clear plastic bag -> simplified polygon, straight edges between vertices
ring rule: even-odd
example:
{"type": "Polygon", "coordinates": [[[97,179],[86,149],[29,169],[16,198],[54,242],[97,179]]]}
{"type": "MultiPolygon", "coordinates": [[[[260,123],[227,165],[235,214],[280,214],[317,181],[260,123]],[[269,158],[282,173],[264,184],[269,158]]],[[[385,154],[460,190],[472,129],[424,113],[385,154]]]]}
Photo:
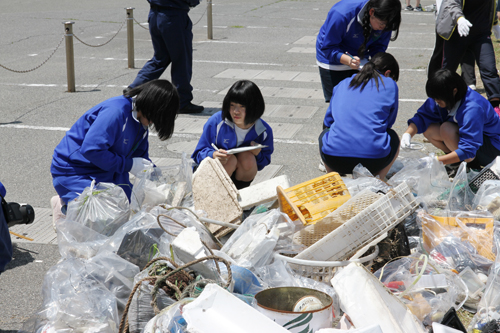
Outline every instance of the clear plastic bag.
{"type": "Polygon", "coordinates": [[[162,204],[166,204],[174,206],[180,206],[184,204],[183,201],[192,202],[189,198],[192,191],[192,160],[188,157],[186,153],[182,154],[181,164],[177,165],[162,167],[154,167],[150,168],[139,177],[135,179],[132,190],[131,201],[131,207],[132,211],[137,212],[143,208],[150,209],[155,206],[162,204]]]}
{"type": "Polygon", "coordinates": [[[143,333],[154,333],[161,332],[178,333],[182,333],[186,332],[187,323],[182,316],[182,308],[194,300],[191,298],[186,298],[164,309],[157,315],[148,322],[143,331],[143,333]]]}
{"type": "Polygon", "coordinates": [[[121,187],[111,183],[97,183],[93,180],[90,187],[85,188],[81,195],[75,200],[69,202],[66,216],[66,220],[76,222],[105,236],[110,236],[122,225],[128,221],[130,216],[129,203],[127,196],[121,187]]]}
{"type": "Polygon", "coordinates": [[[477,210],[486,210],[492,213],[496,220],[500,220],[500,180],[487,180],[483,183],[482,183],[474,198],[473,203],[473,207],[477,210]]]}
{"type": "Polygon", "coordinates": [[[99,278],[94,275],[95,267],[84,260],[72,258],[64,260],[51,268],[45,276],[42,288],[43,306],[46,311],[40,314],[46,318],[38,318],[38,322],[44,322],[57,331],[63,331],[68,333],[89,332],[116,333],[119,319],[117,307],[116,298],[108,289],[99,278]]]}
{"type": "Polygon", "coordinates": [[[448,202],[447,209],[453,211],[466,210],[470,211],[473,210],[473,206],[474,194],[470,188],[466,170],[467,162],[462,162],[453,181],[448,198],[448,202]]]}
{"type": "Polygon", "coordinates": [[[59,250],[62,258],[72,258],[70,257],[88,259],[96,255],[99,250],[109,239],[109,237],[103,235],[79,223],[64,219],[61,219],[56,222],[57,237],[59,250]]]}
{"type": "Polygon", "coordinates": [[[265,213],[253,215],[247,218],[232,235],[224,245],[221,250],[233,258],[239,266],[252,270],[264,265],[269,262],[273,253],[273,249],[279,244],[279,247],[288,247],[292,242],[291,237],[293,234],[295,226],[286,214],[280,212],[276,208],[265,213]]]}

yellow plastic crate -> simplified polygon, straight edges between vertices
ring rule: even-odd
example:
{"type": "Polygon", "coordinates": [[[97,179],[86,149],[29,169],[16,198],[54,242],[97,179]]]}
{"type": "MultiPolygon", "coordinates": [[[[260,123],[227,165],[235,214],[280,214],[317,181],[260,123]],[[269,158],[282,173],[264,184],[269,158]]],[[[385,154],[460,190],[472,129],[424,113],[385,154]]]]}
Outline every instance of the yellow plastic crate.
{"type": "Polygon", "coordinates": [[[338,173],[333,172],[286,189],[278,186],[277,191],[279,206],[281,211],[289,216],[292,221],[299,220],[305,225],[313,224],[335,210],[347,201],[351,197],[343,181],[338,173]]]}
{"type": "MultiPolygon", "coordinates": [[[[466,226],[476,225],[476,228],[472,228],[469,232],[461,228],[457,222],[455,217],[444,217],[429,215],[435,220],[441,224],[447,232],[450,232],[461,239],[463,241],[468,241],[473,246],[474,246],[480,255],[490,260],[494,261],[496,257],[492,251],[493,247],[493,234],[494,218],[472,218],[460,217],[460,221],[466,226]]],[[[439,227],[431,225],[427,225],[435,235],[443,237],[446,236],[441,234],[439,227]]],[[[431,247],[431,241],[428,236],[424,231],[423,236],[423,242],[427,247],[431,247]]]]}

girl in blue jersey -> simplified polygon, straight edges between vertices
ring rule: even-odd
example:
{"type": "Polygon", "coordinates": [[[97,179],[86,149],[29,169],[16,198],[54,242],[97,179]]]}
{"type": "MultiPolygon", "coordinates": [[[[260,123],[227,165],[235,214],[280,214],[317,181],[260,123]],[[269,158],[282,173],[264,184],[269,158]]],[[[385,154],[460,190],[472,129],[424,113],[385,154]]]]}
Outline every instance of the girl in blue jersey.
{"type": "Polygon", "coordinates": [[[174,86],[168,80],[154,80],[127,91],[127,96],[122,96],[111,98],[90,109],[81,116],[66,134],[54,151],[51,169],[54,187],[60,198],[63,206],[78,196],[92,181],[113,183],[122,187],[130,200],[132,185],[129,180],[129,172],[136,175],[153,164],[149,161],[148,150],[148,128],[151,127],[157,132],[160,139],[165,140],[171,136],[174,130],[174,123],[179,107],[179,96],[174,86]]]}
{"type": "Polygon", "coordinates": [[[446,155],[437,157],[445,165],[458,163],[462,161],[469,163],[469,167],[476,168],[484,167],[500,155],[500,119],[487,99],[468,87],[460,75],[447,69],[442,69],[435,72],[433,77],[428,80],[426,84],[427,101],[420,107],[414,117],[408,120],[408,128],[402,137],[401,146],[404,148],[410,146],[412,137],[417,133],[421,133],[436,147],[442,150],[446,155]]]}
{"type": "Polygon", "coordinates": [[[360,163],[374,175],[378,175],[383,180],[399,153],[399,138],[395,131],[391,129],[396,119],[398,108],[398,87],[396,83],[399,77],[399,65],[391,54],[381,52],[373,56],[371,60],[363,66],[359,73],[340,82],[334,89],[330,103],[324,119],[324,129],[319,138],[320,154],[328,173],[333,171],[343,174],[350,174],[356,165],[360,163]]]}
{"type": "Polygon", "coordinates": [[[264,100],[260,90],[255,83],[247,80],[241,80],[233,84],[223,100],[222,110],[210,117],[204,127],[202,135],[194,152],[191,156],[198,166],[202,160],[208,157],[219,160],[238,189],[249,186],[257,173],[270,163],[273,150],[273,133],[271,127],[261,118],[264,112],[265,106],[264,100]],[[268,147],[234,154],[227,154],[227,150],[237,147],[245,147],[260,144],[268,147]]]}
{"type": "Polygon", "coordinates": [[[367,61],[378,52],[385,52],[390,40],[395,41],[398,35],[401,18],[401,4],[399,0],[351,0],[337,2],[330,10],[325,21],[318,34],[316,45],[316,54],[325,100],[329,103],[333,89],[343,79],[350,77],[358,71],[361,65],[367,61]],[[391,38],[392,31],[396,34],[391,38]]]}

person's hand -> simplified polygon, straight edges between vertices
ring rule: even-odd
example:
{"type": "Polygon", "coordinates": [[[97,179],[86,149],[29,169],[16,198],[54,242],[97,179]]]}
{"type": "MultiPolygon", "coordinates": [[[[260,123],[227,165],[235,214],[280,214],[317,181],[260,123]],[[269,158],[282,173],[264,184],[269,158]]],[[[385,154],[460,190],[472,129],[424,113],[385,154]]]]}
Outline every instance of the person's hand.
{"type": "Polygon", "coordinates": [[[360,65],[360,58],[356,56],[350,58],[349,64],[348,64],[350,68],[355,70],[359,69],[360,65]]]}
{"type": "Polygon", "coordinates": [[[405,149],[406,148],[410,148],[411,144],[411,135],[409,133],[405,133],[402,135],[401,144],[401,148],[405,149]]]}
{"type": "Polygon", "coordinates": [[[461,37],[465,37],[468,36],[470,29],[471,26],[472,28],[472,25],[468,20],[463,17],[460,17],[457,21],[458,30],[459,34],[461,37]]]}
{"type": "Polygon", "coordinates": [[[225,165],[227,162],[229,158],[229,156],[226,152],[226,150],[220,149],[219,150],[215,150],[212,157],[215,159],[217,159],[222,163],[220,164],[225,165]]]}
{"type": "Polygon", "coordinates": [[[137,177],[141,175],[143,173],[149,168],[153,167],[153,163],[150,161],[146,159],[138,157],[134,158],[133,159],[133,164],[130,173],[137,177]]]}
{"type": "MultiPolygon", "coordinates": [[[[253,150],[249,151],[251,152],[256,156],[260,153],[262,149],[260,148],[258,149],[253,150]]],[[[259,145],[259,144],[253,141],[251,142],[251,146],[255,146],[259,145]]]]}

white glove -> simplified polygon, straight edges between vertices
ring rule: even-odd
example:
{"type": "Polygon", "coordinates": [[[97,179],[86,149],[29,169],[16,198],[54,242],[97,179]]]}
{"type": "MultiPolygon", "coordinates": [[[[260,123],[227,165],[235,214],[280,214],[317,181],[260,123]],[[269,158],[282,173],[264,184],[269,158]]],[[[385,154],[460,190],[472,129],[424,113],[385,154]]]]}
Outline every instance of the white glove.
{"type": "Polygon", "coordinates": [[[138,157],[134,158],[133,159],[133,164],[130,173],[137,177],[144,173],[147,169],[152,167],[153,166],[152,162],[146,159],[138,157]]]}
{"type": "Polygon", "coordinates": [[[410,148],[411,144],[411,135],[409,133],[405,133],[402,135],[401,144],[401,148],[410,148]]]}
{"type": "Polygon", "coordinates": [[[437,159],[430,157],[432,156],[425,156],[427,157],[420,158],[419,161],[421,164],[426,163],[424,164],[429,164],[436,160],[437,159]]]}
{"type": "Polygon", "coordinates": [[[470,29],[470,28],[472,25],[468,20],[463,17],[460,17],[457,21],[459,35],[462,37],[464,37],[468,36],[470,29]]]}

